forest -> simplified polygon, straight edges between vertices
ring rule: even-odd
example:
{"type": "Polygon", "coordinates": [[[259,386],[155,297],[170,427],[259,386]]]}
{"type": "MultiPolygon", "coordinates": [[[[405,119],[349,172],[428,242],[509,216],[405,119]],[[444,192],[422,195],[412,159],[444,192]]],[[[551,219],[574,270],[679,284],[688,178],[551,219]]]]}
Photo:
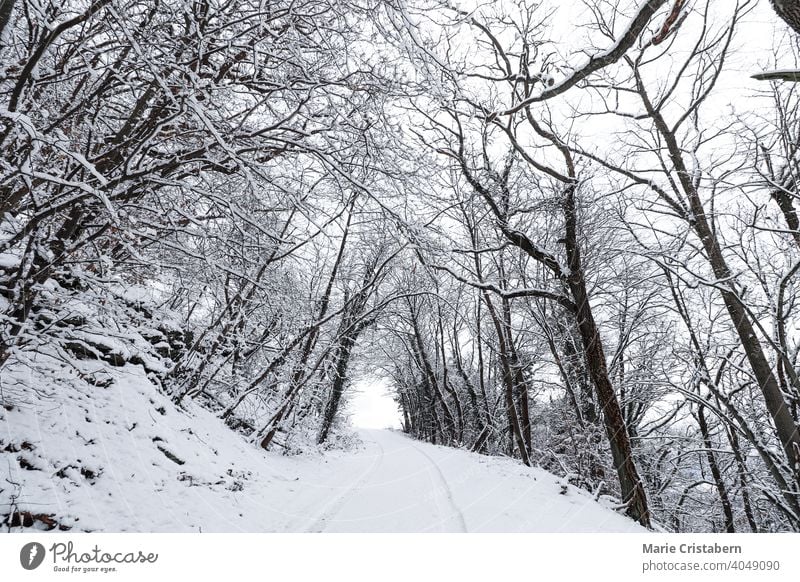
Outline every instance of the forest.
{"type": "MultiPolygon", "coordinates": [[[[678,532],[800,532],[800,108],[800,2],[791,0],[162,0],[1,0],[0,9],[0,409],[6,416],[39,400],[71,407],[70,389],[110,390],[117,370],[134,368],[177,408],[208,410],[255,448],[293,455],[309,447],[336,448],[348,440],[347,406],[356,381],[381,378],[391,389],[405,433],[420,440],[542,468],[596,498],[614,499],[617,510],[643,526],[678,532]]],[[[0,447],[15,453],[12,431],[2,429],[0,447]]]]}

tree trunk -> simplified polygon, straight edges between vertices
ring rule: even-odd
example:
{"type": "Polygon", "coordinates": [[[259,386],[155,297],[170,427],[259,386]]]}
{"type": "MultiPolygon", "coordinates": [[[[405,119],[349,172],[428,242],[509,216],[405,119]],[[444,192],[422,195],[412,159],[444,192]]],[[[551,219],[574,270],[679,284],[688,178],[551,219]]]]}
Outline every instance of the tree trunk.
{"type": "Polygon", "coordinates": [[[601,341],[586,294],[585,283],[581,274],[569,283],[577,308],[578,326],[583,345],[588,371],[597,393],[598,400],[605,422],[605,427],[611,450],[613,463],[617,473],[624,502],[628,504],[627,513],[646,527],[650,527],[650,516],[645,491],[634,462],[632,449],[619,403],[608,376],[606,360],[601,341]]]}
{"type": "Polygon", "coordinates": [[[708,426],[705,416],[704,407],[703,403],[698,403],[698,413],[697,417],[698,423],[706,450],[706,455],[710,470],[721,501],[723,511],[725,530],[729,533],[735,533],[734,519],[732,507],[726,486],[722,478],[720,469],[713,451],[712,443],[708,426]]]}
{"type": "Polygon", "coordinates": [[[319,435],[317,440],[318,444],[324,443],[327,439],[339,408],[340,402],[346,385],[349,362],[352,350],[356,342],[354,335],[346,335],[341,340],[336,353],[334,371],[334,377],[329,397],[324,411],[322,424],[319,435]]]}

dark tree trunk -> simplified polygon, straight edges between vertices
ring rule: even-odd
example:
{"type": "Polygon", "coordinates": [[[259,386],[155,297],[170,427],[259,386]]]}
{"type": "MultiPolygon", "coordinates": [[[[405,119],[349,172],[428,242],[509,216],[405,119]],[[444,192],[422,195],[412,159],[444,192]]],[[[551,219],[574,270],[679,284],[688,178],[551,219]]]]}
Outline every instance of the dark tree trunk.
{"type": "Polygon", "coordinates": [[[529,404],[529,387],[524,372],[524,367],[519,355],[513,336],[511,321],[511,309],[510,302],[505,296],[502,300],[503,320],[503,326],[506,336],[506,344],[509,351],[509,363],[512,373],[514,388],[513,393],[515,402],[518,407],[520,430],[529,455],[532,450],[532,439],[529,404]]]}
{"type": "Polygon", "coordinates": [[[800,34],[800,0],[770,0],[773,8],[781,19],[793,29],[796,33],[800,34]]]}
{"type": "Polygon", "coordinates": [[[578,239],[575,197],[577,185],[571,183],[565,190],[562,202],[565,224],[565,249],[569,271],[567,281],[575,306],[578,326],[589,375],[595,387],[598,403],[605,419],[605,427],[612,454],[613,463],[617,473],[624,502],[628,504],[627,513],[646,527],[650,527],[650,517],[645,490],[634,460],[633,451],[619,401],[610,380],[602,341],[594,319],[588,295],[578,239]]]}
{"type": "Polygon", "coordinates": [[[462,403],[459,395],[457,391],[451,384],[446,354],[445,336],[443,323],[444,317],[440,306],[437,305],[438,317],[437,321],[438,337],[438,349],[440,353],[442,370],[442,384],[454,405],[455,409],[454,427],[453,428],[455,441],[460,444],[463,440],[464,420],[464,412],[462,403]]]}
{"type": "Polygon", "coordinates": [[[726,426],[726,431],[737,465],[737,471],[739,479],[739,485],[741,489],[742,502],[745,514],[750,528],[753,533],[758,533],[759,529],[757,524],[750,499],[748,480],[748,470],[739,444],[739,440],[735,430],[731,427],[726,426]]]}
{"type": "Polygon", "coordinates": [[[598,402],[605,421],[605,427],[611,450],[613,463],[618,475],[624,502],[628,504],[627,514],[649,528],[650,518],[645,491],[634,462],[632,449],[619,402],[609,379],[606,361],[601,341],[586,294],[585,284],[582,274],[569,283],[577,308],[578,325],[583,345],[588,371],[597,392],[598,402]]]}
{"type": "Polygon", "coordinates": [[[444,425],[442,435],[443,440],[452,442],[456,434],[456,428],[454,416],[443,394],[424,343],[419,325],[418,314],[410,303],[409,303],[418,359],[422,366],[423,377],[435,400],[441,406],[444,416],[444,425]]]}
{"type": "Polygon", "coordinates": [[[729,533],[735,533],[734,517],[732,507],[727,489],[722,477],[720,469],[715,456],[713,452],[713,448],[707,421],[705,415],[704,408],[704,404],[698,402],[698,413],[697,417],[698,423],[706,450],[706,456],[713,479],[719,495],[722,506],[725,530],[729,533]]]}
{"type": "Polygon", "coordinates": [[[531,466],[530,454],[515,405],[515,374],[510,359],[510,353],[503,322],[486,291],[483,296],[496,330],[498,338],[499,348],[497,356],[500,364],[504,389],[504,398],[509,427],[512,437],[511,444],[515,444],[520,453],[520,457],[526,465],[531,466]]]}
{"type": "Polygon", "coordinates": [[[15,4],[15,0],[0,0],[0,45],[2,45],[3,34],[8,23],[15,4]]]}
{"type": "Polygon", "coordinates": [[[356,338],[352,335],[347,335],[342,338],[336,351],[334,371],[334,377],[327,403],[324,410],[322,424],[317,441],[319,445],[326,441],[338,411],[342,396],[346,385],[349,362],[353,348],[356,342],[356,338]]]}

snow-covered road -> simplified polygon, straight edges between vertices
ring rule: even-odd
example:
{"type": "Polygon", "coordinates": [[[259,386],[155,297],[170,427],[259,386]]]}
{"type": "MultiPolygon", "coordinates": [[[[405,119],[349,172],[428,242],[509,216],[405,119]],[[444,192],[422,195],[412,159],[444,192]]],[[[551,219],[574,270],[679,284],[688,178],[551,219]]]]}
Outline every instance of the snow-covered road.
{"type": "Polygon", "coordinates": [[[363,461],[363,469],[351,475],[349,466],[346,477],[351,479],[344,483],[337,483],[330,491],[330,499],[301,531],[357,532],[362,531],[413,532],[423,531],[458,532],[468,531],[464,517],[454,499],[447,480],[431,456],[432,448],[385,429],[360,432],[367,447],[354,458],[363,461]]]}
{"type": "Polygon", "coordinates": [[[290,531],[315,532],[414,532],[521,531],[642,531],[636,524],[599,505],[585,493],[571,487],[564,488],[559,479],[543,471],[527,468],[512,460],[492,458],[415,441],[398,432],[383,430],[363,430],[359,433],[365,445],[361,450],[328,460],[324,480],[301,484],[296,498],[305,500],[286,529],[290,531]]]}
{"type": "Polygon", "coordinates": [[[360,443],[347,450],[306,449],[302,454],[286,455],[277,450],[266,452],[225,426],[214,414],[196,405],[190,411],[176,410],[167,397],[137,376],[118,372],[115,388],[101,391],[87,384],[83,390],[71,389],[68,406],[52,407],[46,398],[41,405],[0,410],[0,440],[0,508],[11,505],[51,516],[71,531],[232,532],[601,532],[644,531],[638,525],[548,472],[523,466],[518,460],[486,456],[418,441],[392,430],[360,430],[360,443]]]}

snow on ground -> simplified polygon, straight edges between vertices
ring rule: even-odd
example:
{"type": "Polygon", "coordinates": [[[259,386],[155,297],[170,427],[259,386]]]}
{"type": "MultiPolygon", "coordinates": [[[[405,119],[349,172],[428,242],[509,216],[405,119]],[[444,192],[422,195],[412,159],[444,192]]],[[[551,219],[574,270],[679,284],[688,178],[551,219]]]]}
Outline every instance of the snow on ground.
{"type": "Polygon", "coordinates": [[[365,445],[362,451],[350,456],[363,458],[363,471],[353,475],[346,486],[337,486],[339,492],[303,531],[358,532],[640,532],[646,531],[632,521],[599,504],[585,492],[564,483],[561,479],[543,470],[525,467],[515,460],[483,456],[465,451],[415,441],[399,432],[384,430],[361,430],[360,435],[365,445]]]}
{"type": "MultiPolygon", "coordinates": [[[[0,386],[4,407],[0,409],[0,521],[15,511],[41,515],[72,531],[217,532],[298,532],[310,531],[387,532],[466,531],[495,532],[622,532],[643,531],[637,524],[594,501],[590,496],[542,470],[526,468],[514,460],[488,457],[418,442],[391,430],[360,431],[361,444],[350,451],[311,451],[294,457],[260,450],[227,427],[210,412],[197,406],[183,412],[158,392],[139,365],[103,368],[104,381],[98,383],[91,370],[62,367],[52,359],[39,362],[38,372],[5,371],[0,386]],[[90,376],[95,384],[79,380],[90,376]]],[[[45,528],[47,521],[36,520],[33,527],[45,528]]],[[[3,526],[4,530],[19,531],[24,528],[3,526]]],[[[100,365],[94,360],[81,365],[100,365]]]]}

